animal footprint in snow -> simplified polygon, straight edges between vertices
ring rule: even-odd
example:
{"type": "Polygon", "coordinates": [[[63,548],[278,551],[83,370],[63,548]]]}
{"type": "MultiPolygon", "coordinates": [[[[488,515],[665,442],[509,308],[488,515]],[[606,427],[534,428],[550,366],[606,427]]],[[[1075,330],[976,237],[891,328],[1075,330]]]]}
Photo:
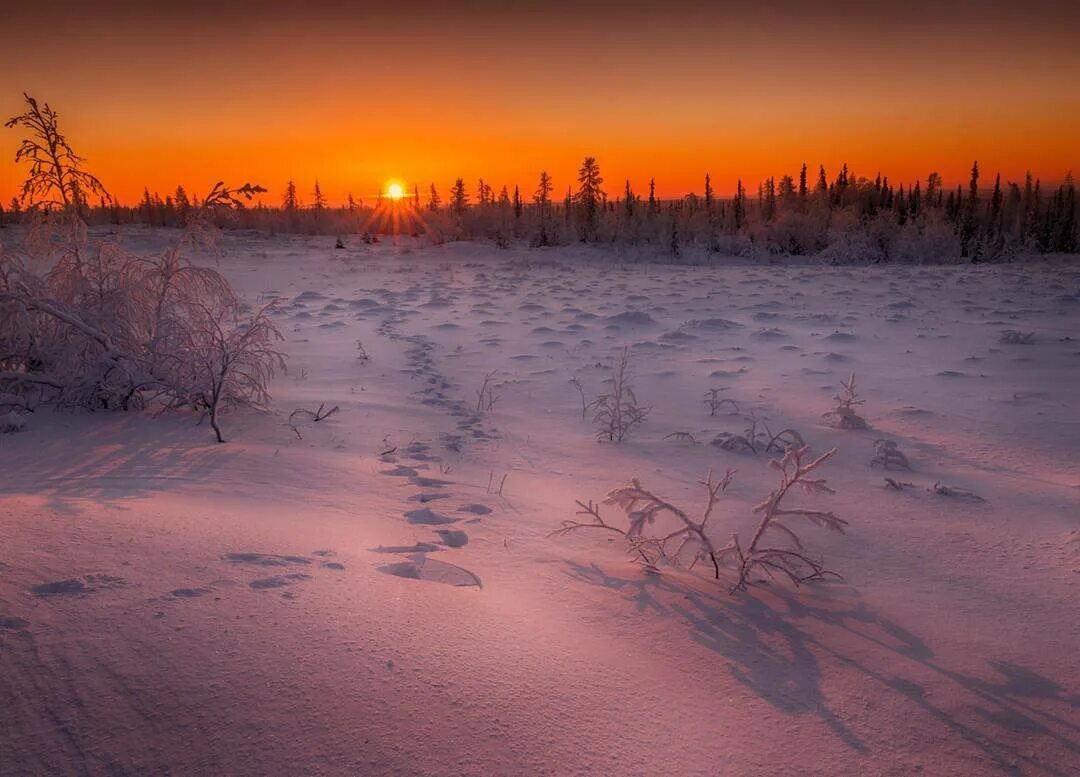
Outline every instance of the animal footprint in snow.
{"type": "Polygon", "coordinates": [[[175,589],[170,592],[171,596],[178,598],[197,598],[209,593],[211,593],[212,589],[199,587],[201,588],[183,588],[175,589]]]}
{"type": "Polygon", "coordinates": [[[413,545],[407,546],[383,546],[381,545],[371,549],[372,552],[388,554],[399,554],[418,553],[435,552],[442,549],[440,546],[429,543],[419,542],[413,545]]]}
{"type": "Polygon", "coordinates": [[[435,513],[427,507],[406,512],[405,516],[410,523],[424,525],[440,525],[454,523],[455,519],[435,513]]]}
{"type": "Polygon", "coordinates": [[[251,564],[260,566],[279,567],[293,565],[308,565],[312,562],[306,558],[299,556],[268,554],[244,552],[245,553],[228,553],[223,556],[225,560],[235,563],[251,564]]]}
{"type": "Polygon", "coordinates": [[[492,512],[491,508],[481,504],[468,504],[458,508],[458,512],[465,512],[477,515],[484,515],[489,514],[492,512]]]}
{"type": "Polygon", "coordinates": [[[452,548],[457,548],[465,546],[468,542],[468,536],[465,531],[457,530],[448,530],[442,529],[435,532],[441,537],[444,544],[452,548]]]}
{"type": "Polygon", "coordinates": [[[406,561],[381,566],[376,569],[384,573],[408,579],[424,580],[441,583],[458,587],[482,587],[479,577],[470,571],[456,565],[428,558],[423,554],[415,554],[406,561]]]}
{"type": "Polygon", "coordinates": [[[99,588],[114,588],[123,586],[127,583],[123,578],[101,574],[92,574],[80,579],[71,579],[51,582],[33,586],[29,591],[36,596],[70,596],[93,592],[99,588]]]}
{"type": "Polygon", "coordinates": [[[303,573],[291,573],[282,575],[259,579],[253,581],[249,583],[249,587],[253,589],[260,590],[274,589],[292,585],[302,581],[311,579],[311,576],[303,573]]]}

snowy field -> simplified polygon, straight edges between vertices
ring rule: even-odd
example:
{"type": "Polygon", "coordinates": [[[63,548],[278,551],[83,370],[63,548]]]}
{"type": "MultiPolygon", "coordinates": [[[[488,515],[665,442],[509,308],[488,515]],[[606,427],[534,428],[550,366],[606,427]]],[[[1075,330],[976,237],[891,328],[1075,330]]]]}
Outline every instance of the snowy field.
{"type": "MultiPolygon", "coordinates": [[[[687,266],[621,265],[593,250],[503,251],[467,243],[417,250],[385,244],[333,250],[333,238],[248,237],[224,235],[221,269],[249,300],[276,295],[290,372],[274,379],[272,412],[227,415],[224,446],[189,415],[35,413],[25,432],[0,437],[0,773],[7,775],[285,774],[292,775],[1077,775],[1080,751],[1080,268],[1059,263],[947,267],[687,266]],[[580,501],[599,500],[632,477],[695,516],[703,506],[702,480],[709,471],[737,470],[710,521],[717,543],[754,532],[753,508],[777,482],[767,456],[710,445],[721,433],[744,434],[750,412],[773,430],[795,427],[814,451],[839,450],[820,472],[837,493],[799,498],[849,521],[846,534],[801,527],[802,542],[845,580],[805,584],[765,580],[733,595],[702,566],[647,573],[614,533],[587,530],[550,538],[580,501]],[[650,414],[622,443],[600,442],[581,405],[605,390],[621,347],[630,346],[634,390],[650,414]],[[821,418],[850,374],[856,375],[867,431],[834,429],[821,418]],[[912,472],[870,466],[876,439],[892,440],[911,461],[912,472]],[[729,402],[711,416],[704,397],[714,387],[729,402]],[[293,410],[340,409],[319,423],[293,410]],[[1034,334],[1030,342],[1003,342],[1003,330],[1034,334]],[[489,373],[496,401],[477,398],[489,373]],[[887,489],[885,476],[912,486],[887,489]]],[[[126,240],[137,251],[158,248],[169,236],[134,230],[126,240]]]]}

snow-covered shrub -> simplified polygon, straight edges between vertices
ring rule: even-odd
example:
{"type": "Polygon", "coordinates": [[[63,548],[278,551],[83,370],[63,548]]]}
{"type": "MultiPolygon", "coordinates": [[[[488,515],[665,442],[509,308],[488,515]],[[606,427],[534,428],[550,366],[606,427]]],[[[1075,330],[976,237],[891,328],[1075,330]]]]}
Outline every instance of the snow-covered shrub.
{"type": "Polygon", "coordinates": [[[721,398],[720,393],[727,390],[727,386],[722,388],[710,388],[705,395],[704,402],[709,409],[711,417],[715,417],[718,411],[726,404],[731,405],[735,412],[738,412],[738,405],[732,400],[728,398],[721,398]]]}
{"type": "Polygon", "coordinates": [[[265,308],[248,311],[217,270],[192,264],[183,251],[197,237],[189,230],[178,244],[157,257],[139,257],[106,240],[92,241],[69,223],[45,219],[34,226],[23,248],[0,257],[0,389],[31,403],[41,402],[91,409],[139,409],[153,402],[170,407],[189,407],[207,415],[220,440],[219,411],[235,407],[264,407],[267,384],[275,369],[282,366],[281,357],[271,346],[280,337],[265,308]],[[67,244],[50,238],[68,233],[67,244]]]}
{"type": "Polygon", "coordinates": [[[859,399],[853,372],[847,381],[842,382],[842,392],[835,396],[836,405],[834,409],[823,414],[823,418],[836,428],[848,430],[860,430],[868,428],[867,422],[855,412],[855,407],[865,403],[865,400],[859,399]]]}
{"type": "Polygon", "coordinates": [[[831,512],[788,506],[784,503],[794,489],[809,495],[834,493],[825,480],[810,475],[836,454],[836,448],[808,461],[808,447],[787,447],[782,458],[770,461],[770,465],[779,474],[780,482],[752,511],[761,518],[748,544],[744,546],[736,533],[724,547],[716,547],[707,530],[716,504],[731,482],[734,472],[729,469],[722,478],[716,479],[711,472],[701,484],[706,490],[706,500],[699,519],[691,518],[685,511],[646,488],[636,478],[626,486],[611,491],[601,504],[577,501],[579,515],[588,520],[568,519],[552,535],[562,536],[581,529],[597,529],[618,534],[626,540],[628,551],[633,554],[651,571],[657,571],[661,565],[693,567],[700,561],[709,561],[714,579],[720,579],[722,566],[734,569],[736,577],[728,592],[733,593],[748,588],[756,571],[772,577],[779,573],[797,584],[842,576],[824,567],[823,561],[807,552],[798,533],[789,523],[791,519],[799,519],[842,534],[847,522],[831,512]],[[607,521],[601,513],[601,505],[614,505],[626,515],[626,528],[607,521]]]}
{"type": "Polygon", "coordinates": [[[754,571],[758,570],[773,578],[779,572],[796,584],[829,578],[842,579],[840,575],[826,568],[821,560],[807,555],[799,535],[788,525],[787,518],[801,519],[823,528],[842,533],[847,522],[830,512],[783,506],[783,500],[796,488],[809,495],[834,493],[824,479],[807,477],[837,453],[835,448],[807,462],[808,447],[788,447],[782,459],[769,462],[780,475],[780,483],[753,511],[762,517],[747,547],[742,546],[736,533],[730,543],[718,552],[719,559],[734,563],[738,579],[730,591],[745,590],[754,571]],[[788,543],[775,545],[774,536],[788,543]]]}
{"type": "Polygon", "coordinates": [[[801,434],[793,428],[785,428],[774,434],[766,423],[752,409],[746,419],[748,424],[742,435],[720,431],[710,444],[731,452],[748,452],[754,454],[776,452],[782,453],[789,447],[804,447],[805,441],[801,434]]]}
{"type": "MultiPolygon", "coordinates": [[[[858,223],[850,226],[834,226],[829,229],[829,243],[817,256],[830,264],[839,265],[874,263],[885,261],[887,254],[876,237],[858,223]]],[[[842,214],[836,221],[845,221],[850,214],[842,214]]]]}
{"type": "Polygon", "coordinates": [[[266,409],[270,397],[267,387],[276,370],[285,368],[283,358],[273,346],[282,336],[270,318],[273,302],[253,311],[235,299],[223,299],[211,304],[188,299],[182,303],[184,320],[173,341],[175,349],[162,350],[156,356],[165,369],[166,383],[165,392],[174,406],[190,408],[207,416],[218,442],[224,442],[219,420],[221,412],[239,408],[266,409]]]}
{"type": "Polygon", "coordinates": [[[931,214],[919,222],[909,221],[899,230],[895,238],[892,254],[896,261],[912,264],[926,264],[938,262],[955,261],[960,255],[960,243],[954,228],[936,214],[931,214]]]}
{"type": "Polygon", "coordinates": [[[905,454],[899,449],[898,444],[894,441],[883,439],[879,439],[874,442],[875,455],[870,462],[871,467],[879,466],[885,469],[897,468],[907,470],[911,470],[910,464],[905,454]]]}
{"type": "Polygon", "coordinates": [[[812,212],[786,211],[764,229],[762,236],[770,253],[799,256],[816,254],[826,247],[828,238],[827,219],[824,214],[812,212]]]}
{"type": "Polygon", "coordinates": [[[624,347],[615,370],[610,391],[600,395],[591,403],[597,428],[597,439],[606,439],[613,442],[621,442],[632,428],[643,422],[648,413],[648,409],[640,405],[632,388],[629,364],[630,354],[629,347],[624,347]]]}
{"type": "Polygon", "coordinates": [[[196,218],[180,242],[158,257],[136,256],[110,240],[90,240],[80,222],[67,214],[38,220],[21,248],[0,258],[0,388],[31,403],[42,402],[92,409],[136,409],[156,400],[171,406],[188,406],[209,414],[217,432],[217,412],[227,406],[262,405],[268,376],[280,359],[275,353],[258,353],[278,336],[264,311],[248,316],[225,280],[215,269],[194,265],[184,251],[202,238],[196,218]]]}
{"type": "Polygon", "coordinates": [[[231,407],[261,407],[266,403],[269,377],[284,363],[272,344],[281,337],[268,315],[268,306],[251,312],[238,299],[223,276],[213,268],[200,266],[189,259],[190,251],[211,247],[216,223],[227,221],[238,205],[265,189],[248,184],[233,189],[218,181],[196,209],[188,213],[182,237],[159,257],[133,255],[113,239],[91,239],[83,219],[87,193],[109,196],[98,179],[82,169],[82,158],[74,153],[59,129],[55,112],[26,95],[27,111],[6,123],[29,132],[15,159],[31,165],[22,195],[34,215],[23,244],[0,255],[0,394],[16,397],[25,407],[41,402],[93,409],[133,409],[155,402],[166,407],[189,407],[207,415],[220,442],[219,411],[231,407]]]}
{"type": "Polygon", "coordinates": [[[719,578],[720,570],[719,556],[706,531],[715,503],[731,482],[734,472],[729,469],[721,479],[715,479],[712,472],[700,484],[706,488],[707,498],[700,518],[695,520],[679,508],[643,487],[637,479],[633,479],[628,485],[611,491],[602,503],[619,507],[628,517],[628,526],[624,529],[606,522],[601,514],[599,504],[578,502],[578,515],[590,517],[588,521],[568,520],[550,536],[563,535],[579,529],[594,528],[617,533],[626,539],[629,551],[635,554],[651,572],[657,570],[661,563],[676,565],[687,563],[691,569],[698,561],[707,559],[711,561],[715,578],[719,578]],[[676,520],[678,528],[669,532],[657,525],[657,521],[665,515],[676,520]]]}

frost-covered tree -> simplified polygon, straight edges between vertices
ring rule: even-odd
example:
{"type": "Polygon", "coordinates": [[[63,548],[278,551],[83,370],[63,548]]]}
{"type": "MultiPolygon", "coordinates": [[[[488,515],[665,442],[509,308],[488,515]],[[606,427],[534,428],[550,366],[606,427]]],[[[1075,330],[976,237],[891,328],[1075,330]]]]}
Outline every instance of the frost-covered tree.
{"type": "MultiPolygon", "coordinates": [[[[82,162],[62,139],[54,113],[29,99],[32,118],[16,117],[7,126],[29,128],[32,134],[16,158],[31,165],[25,191],[33,203],[59,204],[59,210],[34,223],[22,243],[0,254],[0,391],[5,405],[30,409],[43,403],[92,409],[135,409],[153,404],[169,407],[186,406],[209,415],[220,440],[217,413],[226,406],[259,406],[265,401],[268,378],[281,359],[271,344],[278,334],[265,309],[250,316],[218,270],[196,265],[185,256],[190,248],[205,248],[216,220],[265,189],[249,184],[234,188],[218,182],[205,197],[177,244],[157,257],[134,256],[112,239],[92,239],[81,216],[80,199],[97,179],[84,170],[65,167],[82,162]],[[208,349],[214,352],[208,372],[198,367],[208,349]],[[217,322],[216,342],[205,325],[208,315],[217,322]],[[30,151],[35,145],[49,154],[45,162],[30,151]]],[[[146,193],[149,204],[159,212],[164,202],[146,193]]]]}
{"type": "Polygon", "coordinates": [[[22,203],[30,208],[45,207],[69,211],[80,208],[90,195],[110,196],[98,178],[84,169],[84,158],[76,154],[58,127],[59,114],[46,103],[40,104],[29,94],[24,93],[25,111],[4,123],[7,128],[21,128],[29,132],[22,140],[15,157],[16,164],[25,163],[29,165],[29,172],[22,186],[20,195],[22,203]]]}

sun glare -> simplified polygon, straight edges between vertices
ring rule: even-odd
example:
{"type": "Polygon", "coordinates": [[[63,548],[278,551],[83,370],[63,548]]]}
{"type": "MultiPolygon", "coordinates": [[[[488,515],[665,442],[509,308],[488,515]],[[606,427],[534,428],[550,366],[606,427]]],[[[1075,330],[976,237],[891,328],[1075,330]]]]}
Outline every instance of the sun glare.
{"type": "Polygon", "coordinates": [[[397,182],[392,182],[388,184],[386,191],[389,198],[396,201],[402,199],[405,193],[402,185],[397,182]]]}

